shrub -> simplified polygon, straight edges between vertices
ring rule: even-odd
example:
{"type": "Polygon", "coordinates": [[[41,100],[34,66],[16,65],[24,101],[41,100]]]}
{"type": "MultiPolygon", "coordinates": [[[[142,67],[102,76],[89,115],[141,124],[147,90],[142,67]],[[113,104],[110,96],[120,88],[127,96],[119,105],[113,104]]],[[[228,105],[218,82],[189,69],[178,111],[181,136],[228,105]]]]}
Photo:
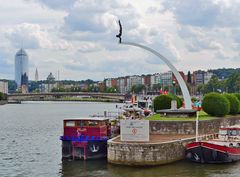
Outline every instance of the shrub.
{"type": "Polygon", "coordinates": [[[230,104],[230,109],[229,114],[235,115],[236,113],[237,115],[240,109],[240,103],[237,97],[233,94],[224,94],[224,95],[228,100],[230,104]]]}
{"type": "MultiPolygon", "coordinates": [[[[177,96],[173,94],[167,94],[172,97],[172,100],[176,100],[177,102],[177,108],[183,107],[182,106],[183,102],[182,99],[177,96]]],[[[171,105],[171,104],[170,103],[170,105],[171,105]]]]}
{"type": "Polygon", "coordinates": [[[240,102],[240,93],[234,93],[234,94],[238,99],[240,102]]]}
{"type": "Polygon", "coordinates": [[[206,95],[205,95],[202,102],[202,107],[205,112],[212,116],[217,116],[222,117],[228,114],[230,110],[230,104],[227,98],[222,95],[218,93],[210,93],[206,95]]]}
{"type": "MultiPolygon", "coordinates": [[[[236,93],[234,94],[238,99],[240,102],[240,93],[236,93]]],[[[240,109],[239,112],[240,114],[240,109]]]]}
{"type": "Polygon", "coordinates": [[[156,112],[158,110],[166,109],[170,109],[171,107],[171,103],[172,97],[169,95],[159,95],[161,96],[157,96],[154,100],[153,102],[154,104],[154,111],[156,112]]]}
{"type": "Polygon", "coordinates": [[[4,99],[4,95],[1,91],[0,93],[0,100],[3,100],[4,99]]]}

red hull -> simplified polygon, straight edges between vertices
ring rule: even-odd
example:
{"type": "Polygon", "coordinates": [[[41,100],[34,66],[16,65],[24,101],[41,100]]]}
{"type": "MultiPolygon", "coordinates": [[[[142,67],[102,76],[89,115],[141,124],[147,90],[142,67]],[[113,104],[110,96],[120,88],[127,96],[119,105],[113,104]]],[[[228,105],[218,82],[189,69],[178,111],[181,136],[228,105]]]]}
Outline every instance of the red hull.
{"type": "Polygon", "coordinates": [[[221,145],[219,145],[207,142],[195,142],[187,144],[186,149],[187,147],[186,154],[186,158],[192,161],[202,163],[226,163],[240,160],[240,147],[229,147],[221,145]]]}

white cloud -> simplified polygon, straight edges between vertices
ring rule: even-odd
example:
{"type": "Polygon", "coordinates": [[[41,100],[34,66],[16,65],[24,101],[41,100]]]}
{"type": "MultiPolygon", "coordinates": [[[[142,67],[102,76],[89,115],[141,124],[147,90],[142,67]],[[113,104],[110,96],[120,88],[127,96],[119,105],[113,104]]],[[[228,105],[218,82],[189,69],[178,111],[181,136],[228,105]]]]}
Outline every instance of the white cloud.
{"type": "Polygon", "coordinates": [[[46,49],[66,49],[72,46],[68,42],[61,39],[55,39],[54,41],[55,36],[50,34],[38,24],[34,24],[24,23],[15,26],[12,28],[6,29],[6,31],[5,35],[10,41],[15,48],[21,48],[21,47],[29,49],[45,48],[46,49]]]}
{"type": "Polygon", "coordinates": [[[18,0],[4,1],[0,0],[1,4],[0,9],[0,36],[1,40],[0,47],[0,77],[13,78],[14,74],[12,70],[15,52],[23,45],[26,49],[29,55],[30,61],[30,78],[33,78],[35,67],[39,67],[40,79],[45,79],[49,72],[55,73],[60,69],[61,79],[73,79],[77,80],[90,78],[97,80],[101,80],[106,77],[111,77],[125,75],[160,72],[168,70],[167,66],[160,60],[153,55],[138,48],[119,45],[115,36],[118,32],[118,27],[117,20],[120,18],[123,26],[123,41],[127,41],[140,43],[152,48],[164,55],[180,70],[186,71],[196,69],[208,69],[213,65],[216,67],[235,67],[240,65],[239,54],[240,45],[239,28],[239,14],[240,2],[236,0],[207,0],[203,1],[199,0],[194,1],[190,0],[183,1],[179,0],[172,1],[166,0],[150,0],[147,2],[143,0],[135,1],[124,0],[120,1],[114,0],[53,0],[49,1],[45,0],[18,0]]]}

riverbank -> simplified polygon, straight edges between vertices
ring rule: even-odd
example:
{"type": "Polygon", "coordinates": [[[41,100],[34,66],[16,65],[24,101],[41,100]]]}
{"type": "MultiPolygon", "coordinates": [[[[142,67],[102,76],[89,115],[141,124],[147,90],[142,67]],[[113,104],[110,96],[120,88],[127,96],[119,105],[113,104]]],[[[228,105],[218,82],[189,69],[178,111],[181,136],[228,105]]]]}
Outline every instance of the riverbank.
{"type": "MultiPolygon", "coordinates": [[[[180,160],[185,159],[185,150],[186,144],[190,143],[195,141],[196,127],[196,123],[195,119],[187,121],[161,121],[153,120],[149,121],[150,137],[150,142],[130,142],[120,141],[120,137],[114,138],[108,141],[108,160],[110,163],[117,164],[135,166],[142,166],[159,165],[166,164],[180,160]]],[[[229,126],[234,125],[240,123],[240,115],[236,115],[238,116],[234,116],[223,118],[217,118],[210,120],[203,120],[199,121],[199,126],[198,130],[199,134],[199,139],[203,140],[207,138],[210,139],[218,133],[219,127],[224,126],[229,126]]]]}
{"type": "Polygon", "coordinates": [[[8,101],[14,102],[29,101],[51,101],[55,102],[53,101],[60,102],[99,102],[114,103],[120,103],[122,102],[116,99],[111,99],[95,98],[73,98],[69,99],[65,98],[42,98],[40,99],[31,99],[23,100],[25,99],[21,100],[10,100],[8,101]]]}
{"type": "Polygon", "coordinates": [[[4,105],[8,103],[7,100],[0,100],[0,105],[4,105]]]}

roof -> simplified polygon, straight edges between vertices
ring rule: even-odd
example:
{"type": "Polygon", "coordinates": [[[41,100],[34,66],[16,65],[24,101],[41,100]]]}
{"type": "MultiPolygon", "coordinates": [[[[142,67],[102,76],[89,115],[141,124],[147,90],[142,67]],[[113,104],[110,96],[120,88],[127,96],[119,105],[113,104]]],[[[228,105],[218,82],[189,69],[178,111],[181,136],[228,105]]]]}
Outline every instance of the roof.
{"type": "Polygon", "coordinates": [[[16,56],[22,55],[26,55],[27,57],[27,54],[25,50],[21,48],[16,54],[16,56]]]}
{"type": "Polygon", "coordinates": [[[71,121],[80,120],[96,120],[100,121],[109,120],[109,118],[103,117],[85,117],[83,118],[68,118],[63,120],[66,121],[70,121],[73,120],[71,121]]]}
{"type": "Polygon", "coordinates": [[[234,126],[225,127],[221,127],[220,130],[240,130],[240,125],[232,125],[234,126]]]}

